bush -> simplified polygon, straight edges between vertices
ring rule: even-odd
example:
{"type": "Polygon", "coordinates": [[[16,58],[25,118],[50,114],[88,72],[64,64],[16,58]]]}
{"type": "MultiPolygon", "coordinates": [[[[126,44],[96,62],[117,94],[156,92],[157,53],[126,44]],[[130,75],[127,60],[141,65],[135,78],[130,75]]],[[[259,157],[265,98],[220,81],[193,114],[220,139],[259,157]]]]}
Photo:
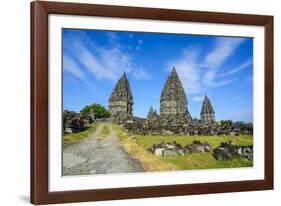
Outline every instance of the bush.
{"type": "Polygon", "coordinates": [[[219,122],[221,126],[232,126],[233,125],[233,121],[231,120],[222,120],[219,122]]]}
{"type": "Polygon", "coordinates": [[[95,115],[95,118],[106,118],[110,116],[110,114],[108,110],[103,106],[101,104],[93,103],[95,104],[88,105],[81,109],[80,112],[84,117],[88,116],[90,114],[91,110],[92,110],[95,115]]]}

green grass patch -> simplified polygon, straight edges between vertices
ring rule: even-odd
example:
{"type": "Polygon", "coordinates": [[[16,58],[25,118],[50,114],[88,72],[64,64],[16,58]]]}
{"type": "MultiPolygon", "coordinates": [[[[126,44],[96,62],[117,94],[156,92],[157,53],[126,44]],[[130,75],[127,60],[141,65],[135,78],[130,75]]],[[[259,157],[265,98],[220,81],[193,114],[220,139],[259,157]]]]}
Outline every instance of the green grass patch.
{"type": "Polygon", "coordinates": [[[63,136],[63,143],[65,144],[77,142],[81,140],[82,139],[86,138],[92,133],[96,130],[99,125],[100,124],[95,123],[95,124],[85,126],[83,131],[77,133],[67,134],[63,136]]]}
{"type": "Polygon", "coordinates": [[[109,126],[108,124],[104,124],[103,123],[102,128],[99,133],[98,136],[99,139],[105,138],[109,136],[110,135],[110,131],[109,126]]]}
{"type": "Polygon", "coordinates": [[[251,167],[253,166],[253,162],[246,159],[239,158],[235,158],[230,160],[222,161],[217,161],[213,155],[213,153],[200,153],[192,154],[184,156],[168,157],[157,156],[153,155],[146,150],[154,144],[162,141],[166,142],[170,142],[175,141],[183,146],[190,144],[195,140],[198,140],[202,142],[207,141],[213,148],[213,149],[220,145],[221,142],[231,141],[235,144],[240,146],[244,146],[253,145],[253,136],[249,135],[233,136],[187,136],[183,135],[173,136],[152,136],[132,135],[128,134],[123,130],[121,126],[113,125],[113,129],[117,131],[117,135],[123,145],[125,144],[125,150],[137,159],[138,159],[143,163],[150,164],[155,160],[159,166],[157,167],[151,167],[148,165],[144,166],[147,171],[160,171],[175,170],[176,167],[178,170],[201,169],[228,168],[251,167]],[[142,155],[136,155],[136,150],[142,150],[142,155]],[[130,149],[126,148],[130,144],[130,149]],[[168,165],[172,168],[166,166],[164,165],[168,165]]]}

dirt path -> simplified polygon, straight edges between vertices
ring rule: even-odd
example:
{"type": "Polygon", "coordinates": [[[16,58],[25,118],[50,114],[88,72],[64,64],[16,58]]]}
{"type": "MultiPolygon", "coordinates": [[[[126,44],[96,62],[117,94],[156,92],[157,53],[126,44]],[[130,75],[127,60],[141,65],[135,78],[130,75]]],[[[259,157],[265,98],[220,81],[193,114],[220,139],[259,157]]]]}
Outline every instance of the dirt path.
{"type": "Polygon", "coordinates": [[[136,160],[129,156],[123,149],[119,143],[117,138],[110,124],[109,126],[110,130],[110,134],[107,138],[98,139],[97,136],[102,128],[103,125],[101,124],[94,133],[93,133],[87,138],[75,144],[65,146],[63,149],[63,175],[75,175],[98,174],[119,173],[136,172],[140,172],[144,171],[139,161],[136,160]]]}

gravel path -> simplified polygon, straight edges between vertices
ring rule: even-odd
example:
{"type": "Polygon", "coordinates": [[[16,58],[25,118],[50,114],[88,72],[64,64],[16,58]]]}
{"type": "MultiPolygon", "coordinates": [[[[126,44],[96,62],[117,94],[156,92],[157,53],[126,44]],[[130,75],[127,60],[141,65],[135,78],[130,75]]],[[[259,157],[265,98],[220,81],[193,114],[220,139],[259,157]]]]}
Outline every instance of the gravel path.
{"type": "Polygon", "coordinates": [[[107,138],[99,139],[97,137],[102,127],[102,123],[89,137],[77,143],[65,146],[64,145],[63,152],[63,175],[76,175],[99,174],[119,173],[138,172],[142,172],[144,171],[139,161],[134,159],[125,152],[119,143],[117,138],[110,124],[109,126],[110,130],[110,134],[107,138]]]}

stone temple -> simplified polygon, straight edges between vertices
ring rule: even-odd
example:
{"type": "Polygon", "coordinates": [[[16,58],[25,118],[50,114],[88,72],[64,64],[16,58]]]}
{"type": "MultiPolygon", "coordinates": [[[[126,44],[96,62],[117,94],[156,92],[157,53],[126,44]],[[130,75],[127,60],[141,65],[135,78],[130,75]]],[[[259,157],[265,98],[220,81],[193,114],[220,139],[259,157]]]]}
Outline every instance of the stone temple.
{"type": "Polygon", "coordinates": [[[160,117],[163,118],[186,118],[191,121],[191,117],[189,112],[187,108],[187,100],[185,92],[178,75],[174,66],[171,73],[168,77],[161,93],[160,104],[160,117]]]}
{"type": "Polygon", "coordinates": [[[132,117],[133,115],[133,94],[132,96],[130,85],[125,72],[124,74],[123,74],[123,75],[118,81],[109,99],[109,103],[108,107],[110,114],[111,119],[116,122],[122,122],[122,121],[132,117]]]}
{"type": "Polygon", "coordinates": [[[153,121],[157,119],[158,119],[158,115],[155,109],[153,109],[152,105],[150,108],[146,119],[149,121],[153,121]]]}
{"type": "Polygon", "coordinates": [[[164,87],[161,93],[160,102],[160,115],[158,115],[156,110],[151,107],[146,118],[141,118],[133,116],[133,96],[131,90],[130,85],[125,73],[118,81],[109,99],[109,104],[108,108],[110,113],[110,121],[117,123],[122,124],[126,130],[135,134],[150,135],[219,135],[252,134],[253,130],[251,124],[248,124],[229,126],[220,125],[215,118],[215,112],[210,100],[206,94],[201,108],[200,119],[194,118],[192,119],[187,106],[188,102],[184,89],[175,68],[173,68],[165,83],[164,87]]]}
{"type": "Polygon", "coordinates": [[[207,95],[205,95],[205,96],[201,110],[200,115],[201,115],[200,122],[200,123],[205,124],[212,124],[216,123],[215,117],[215,113],[211,103],[207,95]]]}

